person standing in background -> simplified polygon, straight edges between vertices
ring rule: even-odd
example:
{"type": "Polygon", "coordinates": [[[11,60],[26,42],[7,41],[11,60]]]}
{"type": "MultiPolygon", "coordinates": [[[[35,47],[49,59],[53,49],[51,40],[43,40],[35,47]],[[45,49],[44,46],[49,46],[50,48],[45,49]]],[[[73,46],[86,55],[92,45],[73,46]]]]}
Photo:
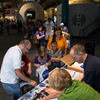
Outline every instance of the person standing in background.
{"type": "Polygon", "coordinates": [[[60,23],[61,30],[64,32],[67,32],[68,34],[69,31],[67,27],[63,25],[65,24],[64,23],[60,23]]]}
{"type": "Polygon", "coordinates": [[[52,20],[51,22],[51,18],[48,18],[48,21],[45,22],[46,32],[46,37],[45,35],[46,41],[47,43],[48,41],[48,39],[52,36],[52,32],[54,24],[52,20]]]}

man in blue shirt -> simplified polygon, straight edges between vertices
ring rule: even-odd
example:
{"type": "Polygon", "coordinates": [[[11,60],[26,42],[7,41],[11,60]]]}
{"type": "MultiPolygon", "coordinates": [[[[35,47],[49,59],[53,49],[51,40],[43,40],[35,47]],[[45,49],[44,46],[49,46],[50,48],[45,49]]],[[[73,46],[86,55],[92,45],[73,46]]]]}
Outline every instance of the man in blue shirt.
{"type": "Polygon", "coordinates": [[[84,76],[79,79],[82,80],[83,78],[83,82],[84,82],[90,85],[91,86],[100,93],[100,59],[94,56],[90,55],[85,52],[85,50],[84,46],[80,45],[81,44],[77,44],[73,46],[70,51],[70,54],[74,61],[80,63],[84,63],[84,67],[83,65],[84,69],[84,76]]]}

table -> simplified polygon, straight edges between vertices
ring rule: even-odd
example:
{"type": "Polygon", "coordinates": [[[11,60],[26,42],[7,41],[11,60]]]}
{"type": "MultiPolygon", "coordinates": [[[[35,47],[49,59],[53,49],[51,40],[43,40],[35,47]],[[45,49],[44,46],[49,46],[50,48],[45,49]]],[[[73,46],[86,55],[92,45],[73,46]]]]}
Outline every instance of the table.
{"type": "MultiPolygon", "coordinates": [[[[40,87],[38,84],[37,86],[22,96],[17,100],[35,100],[35,98],[37,95],[37,93],[39,93],[43,90],[44,90],[45,87],[40,87]]],[[[48,78],[46,79],[41,83],[45,83],[45,86],[49,86],[49,84],[45,82],[49,79],[48,78]]],[[[57,98],[53,99],[49,99],[52,100],[57,100],[57,98]]]]}
{"type": "MultiPolygon", "coordinates": [[[[62,58],[61,57],[61,61],[63,61],[66,65],[67,63],[67,69],[66,69],[70,74],[72,78],[73,79],[77,79],[83,75],[84,70],[81,68],[79,67],[84,63],[79,64],[79,63],[73,61],[72,56],[71,58],[70,54],[67,55],[62,58]],[[71,65],[71,66],[70,67],[70,65],[71,65]]],[[[36,93],[40,93],[45,87],[40,87],[38,84],[36,87],[31,90],[27,93],[20,97],[18,100],[31,100],[35,98],[36,94],[36,93]]],[[[43,83],[45,83],[48,78],[42,82],[43,83]]],[[[46,83],[45,86],[49,86],[50,85],[46,83]]],[[[51,100],[57,100],[57,98],[53,99],[51,100]]],[[[55,67],[54,71],[56,69],[55,67]]]]}

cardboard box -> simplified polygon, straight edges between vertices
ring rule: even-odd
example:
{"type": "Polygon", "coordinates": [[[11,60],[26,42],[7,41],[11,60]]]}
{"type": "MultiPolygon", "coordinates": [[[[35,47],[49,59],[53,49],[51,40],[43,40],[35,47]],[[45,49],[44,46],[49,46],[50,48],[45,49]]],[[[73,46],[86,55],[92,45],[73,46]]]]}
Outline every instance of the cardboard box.
{"type": "Polygon", "coordinates": [[[74,67],[76,66],[70,66],[74,63],[73,59],[69,53],[68,55],[67,55],[60,59],[61,61],[68,65],[67,68],[67,69],[76,71],[82,73],[84,73],[84,70],[80,68],[74,67]]]}
{"type": "Polygon", "coordinates": [[[67,54],[67,55],[61,58],[60,60],[68,65],[72,65],[74,63],[73,59],[70,54],[67,54]]]}

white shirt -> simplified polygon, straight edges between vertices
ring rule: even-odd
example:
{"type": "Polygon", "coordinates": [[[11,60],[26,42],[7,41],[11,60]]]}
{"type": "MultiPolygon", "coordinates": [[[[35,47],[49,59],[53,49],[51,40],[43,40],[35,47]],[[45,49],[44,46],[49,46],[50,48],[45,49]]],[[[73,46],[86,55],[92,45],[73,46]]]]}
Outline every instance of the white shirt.
{"type": "Polygon", "coordinates": [[[3,59],[2,65],[1,68],[1,82],[6,83],[13,84],[17,83],[17,80],[18,78],[15,73],[15,69],[17,69],[21,68],[21,60],[22,52],[20,48],[16,45],[17,46],[14,46],[9,49],[8,50],[5,55],[3,59]]]}
{"type": "Polygon", "coordinates": [[[66,40],[66,41],[68,48],[69,50],[70,48],[70,40],[66,40]]]}
{"type": "Polygon", "coordinates": [[[46,32],[51,33],[52,33],[52,28],[54,25],[53,21],[50,21],[50,23],[47,21],[45,22],[46,32]]]}
{"type": "Polygon", "coordinates": [[[67,27],[65,26],[62,28],[61,28],[63,32],[67,32],[68,34],[69,31],[67,27]]]}

